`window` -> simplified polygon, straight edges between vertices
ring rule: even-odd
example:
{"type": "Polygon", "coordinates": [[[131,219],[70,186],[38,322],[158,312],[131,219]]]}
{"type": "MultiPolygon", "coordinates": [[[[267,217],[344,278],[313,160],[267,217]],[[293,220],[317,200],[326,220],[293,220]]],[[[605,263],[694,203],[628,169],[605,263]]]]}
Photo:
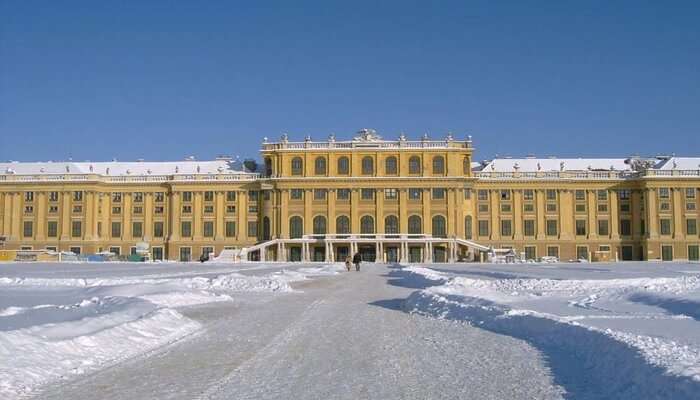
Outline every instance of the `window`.
{"type": "Polygon", "coordinates": [[[694,202],[687,202],[686,205],[686,210],[689,211],[695,211],[696,209],[696,203],[694,202]]]}
{"type": "Polygon", "coordinates": [[[228,237],[235,237],[236,235],[236,222],[234,221],[226,221],[225,224],[225,236],[228,237]]]}
{"type": "Polygon", "coordinates": [[[385,218],[385,233],[388,234],[398,234],[399,232],[399,220],[397,216],[394,215],[390,215],[385,218]]]}
{"type": "Polygon", "coordinates": [[[34,211],[34,207],[32,206],[25,206],[24,209],[24,213],[27,214],[32,214],[34,211]]]}
{"type": "Polygon", "coordinates": [[[254,214],[258,212],[258,208],[257,204],[250,204],[248,207],[248,213],[254,214]]]}
{"type": "Polygon", "coordinates": [[[112,214],[121,214],[121,207],[115,206],[116,207],[112,207],[112,214]]]}
{"type": "Polygon", "coordinates": [[[620,189],[619,191],[618,189],[618,194],[619,200],[626,201],[631,199],[631,190],[627,189],[620,189]]]}
{"type": "Polygon", "coordinates": [[[326,200],[327,194],[327,189],[314,189],[314,200],[318,200],[323,201],[321,200],[326,200]]]}
{"type": "Polygon", "coordinates": [[[192,225],[191,221],[182,221],[181,224],[181,236],[184,237],[191,237],[192,235],[192,225]]]}
{"type": "Polygon", "coordinates": [[[501,212],[507,213],[511,212],[512,208],[510,203],[502,203],[501,206],[501,212]]]}
{"type": "Polygon", "coordinates": [[[556,200],[557,196],[557,194],[556,190],[552,189],[547,189],[546,192],[546,199],[549,200],[556,200]]]}
{"type": "Polygon", "coordinates": [[[556,212],[557,210],[557,204],[555,203],[547,203],[546,206],[546,211],[549,212],[556,212]]]}
{"type": "Polygon", "coordinates": [[[472,217],[470,216],[466,216],[465,219],[465,238],[468,239],[472,239],[472,228],[473,230],[472,223],[472,217]]]}
{"type": "Polygon", "coordinates": [[[341,175],[348,175],[350,170],[349,165],[349,158],[345,156],[341,156],[337,161],[337,166],[338,174],[341,175]]]}
{"type": "Polygon", "coordinates": [[[597,193],[597,197],[598,201],[607,201],[608,197],[608,192],[605,190],[598,190],[597,193]]]}
{"type": "Polygon", "coordinates": [[[364,234],[370,234],[374,233],[374,219],[372,216],[366,215],[361,218],[360,223],[361,233],[364,234]]]}
{"type": "Polygon", "coordinates": [[[673,246],[669,245],[663,245],[661,246],[662,254],[662,260],[665,261],[672,261],[673,259],[673,246]]]}
{"type": "Polygon", "coordinates": [[[25,192],[24,194],[24,198],[25,202],[32,202],[34,199],[34,192],[30,192],[32,191],[28,192],[25,192]]]}
{"type": "Polygon", "coordinates": [[[487,213],[489,209],[489,205],[487,204],[480,204],[479,203],[478,208],[479,213],[487,213]]]}
{"type": "Polygon", "coordinates": [[[486,190],[480,189],[482,190],[478,190],[477,195],[478,200],[481,201],[487,201],[488,199],[488,191],[486,190]]]}
{"type": "Polygon", "coordinates": [[[235,213],[236,209],[236,206],[234,205],[227,205],[226,208],[226,213],[231,214],[235,213]]]}
{"type": "Polygon", "coordinates": [[[500,199],[505,201],[511,199],[511,191],[509,190],[501,190],[500,193],[500,199]]]}
{"type": "Polygon", "coordinates": [[[528,201],[532,201],[534,198],[534,191],[531,189],[525,189],[523,192],[523,196],[524,200],[528,201]]]}
{"type": "Polygon", "coordinates": [[[534,211],[534,204],[532,203],[525,203],[523,206],[523,208],[524,212],[529,213],[533,213],[534,211]]]}
{"type": "Polygon", "coordinates": [[[341,234],[349,234],[350,232],[350,221],[348,217],[343,215],[336,218],[336,233],[341,234]]]}
{"type": "Polygon", "coordinates": [[[122,193],[118,192],[113,192],[112,195],[112,202],[116,203],[120,203],[122,200],[122,193]]]}
{"type": "Polygon", "coordinates": [[[471,172],[471,163],[469,158],[467,157],[463,159],[463,174],[465,175],[469,175],[471,172]]]}
{"type": "Polygon", "coordinates": [[[143,223],[141,222],[133,222],[132,225],[132,237],[135,238],[139,238],[143,236],[143,228],[142,230],[143,223]]]}
{"type": "Polygon", "coordinates": [[[437,175],[441,175],[445,173],[445,164],[444,157],[440,156],[434,156],[432,161],[433,173],[437,175]]]}
{"type": "Polygon", "coordinates": [[[611,248],[610,245],[600,245],[598,249],[599,251],[608,252],[612,249],[611,248]]]}
{"type": "Polygon", "coordinates": [[[313,233],[316,235],[321,235],[326,234],[326,218],[323,216],[318,216],[314,217],[313,222],[313,233]]]}
{"type": "Polygon", "coordinates": [[[670,211],[670,203],[668,202],[661,202],[659,205],[660,210],[663,211],[670,211]]]}
{"type": "Polygon", "coordinates": [[[412,188],[410,188],[408,192],[408,196],[410,200],[419,200],[421,199],[422,189],[412,188]]]}
{"type": "Polygon", "coordinates": [[[663,235],[670,235],[671,233],[671,219],[667,219],[663,218],[665,219],[660,219],[660,234],[663,235]]]}
{"type": "Polygon", "coordinates": [[[435,200],[440,200],[445,198],[445,189],[443,188],[433,188],[432,191],[432,198],[435,200]]]}
{"type": "Polygon", "coordinates": [[[686,220],[686,231],[687,235],[696,235],[698,234],[697,227],[697,221],[698,220],[690,218],[686,220]]]}
{"type": "Polygon", "coordinates": [[[365,175],[372,175],[374,172],[373,158],[369,156],[365,156],[362,160],[361,162],[362,166],[362,174],[365,175]]]}
{"type": "Polygon", "coordinates": [[[33,222],[31,221],[24,221],[23,226],[23,236],[26,237],[32,237],[33,235],[33,222]]]}
{"type": "Polygon", "coordinates": [[[435,237],[443,238],[447,236],[446,231],[446,221],[444,217],[439,215],[437,215],[432,218],[432,236],[435,237]]]}
{"type": "Polygon", "coordinates": [[[536,258],[536,246],[525,246],[524,249],[525,255],[525,259],[528,260],[535,260],[536,258]]]}
{"type": "Polygon", "coordinates": [[[253,202],[257,202],[259,198],[259,192],[260,191],[252,190],[248,192],[249,201],[253,202]]]}
{"type": "Polygon", "coordinates": [[[157,238],[163,238],[164,236],[164,223],[161,221],[156,221],[155,223],[154,221],[153,232],[153,236],[157,238]]]}
{"type": "Polygon", "coordinates": [[[530,219],[526,219],[523,223],[524,235],[527,236],[531,237],[535,236],[535,220],[530,219]]]}
{"type": "Polygon", "coordinates": [[[575,200],[578,201],[585,201],[585,190],[575,190],[575,200]]]}
{"type": "Polygon", "coordinates": [[[289,234],[291,239],[300,238],[303,236],[303,221],[301,217],[297,216],[292,216],[289,221],[289,234]]]}
{"type": "Polygon", "coordinates": [[[668,188],[660,188],[658,189],[659,193],[659,198],[664,199],[669,199],[670,197],[670,189],[668,188]]]}
{"type": "Polygon", "coordinates": [[[621,219],[620,222],[620,234],[624,236],[630,236],[631,234],[631,220],[627,219],[621,219]]]}
{"type": "Polygon", "coordinates": [[[373,189],[361,189],[361,199],[364,200],[373,200],[374,198],[375,190],[373,189]]]}
{"type": "Polygon", "coordinates": [[[57,213],[58,213],[58,206],[52,205],[53,206],[49,206],[49,210],[48,212],[52,214],[57,213]]]}
{"type": "Polygon", "coordinates": [[[606,219],[600,219],[602,220],[598,220],[598,235],[602,236],[606,236],[609,235],[609,221],[606,219]]]}
{"type": "Polygon", "coordinates": [[[546,220],[546,234],[549,236],[556,236],[558,231],[558,224],[557,220],[549,219],[550,220],[546,220]]]}
{"type": "Polygon", "coordinates": [[[212,191],[205,191],[204,194],[204,201],[206,202],[210,202],[214,201],[214,192],[212,191]]]}
{"type": "Polygon", "coordinates": [[[464,189],[464,199],[468,200],[471,199],[471,190],[469,189],[464,189]]]}
{"type": "Polygon", "coordinates": [[[209,238],[214,237],[214,222],[212,221],[204,221],[203,226],[203,236],[209,238]]]}
{"type": "Polygon", "coordinates": [[[58,201],[59,193],[55,191],[51,191],[53,192],[49,192],[49,201],[53,202],[57,202],[58,201]]]}
{"type": "Polygon", "coordinates": [[[214,206],[212,205],[205,205],[203,210],[205,214],[213,214],[214,212],[214,206]]]}
{"type": "Polygon", "coordinates": [[[588,260],[588,247],[584,246],[577,246],[576,249],[576,254],[577,260],[588,260]]]}
{"type": "Polygon", "coordinates": [[[384,191],[385,195],[385,199],[390,200],[394,200],[398,198],[398,190],[396,189],[385,189],[384,191]]]}
{"type": "Polygon", "coordinates": [[[48,221],[47,224],[47,236],[50,237],[57,237],[58,235],[58,222],[56,221],[48,221]]]}
{"type": "Polygon", "coordinates": [[[409,173],[412,174],[420,174],[421,172],[421,161],[419,157],[417,156],[411,156],[409,159],[409,173]]]}
{"type": "Polygon", "coordinates": [[[155,192],[154,198],[155,202],[159,203],[164,202],[164,198],[165,198],[164,192],[155,192]]]}
{"type": "Polygon", "coordinates": [[[408,233],[411,234],[421,234],[422,232],[422,220],[420,216],[417,215],[413,215],[408,218],[408,233]]]}
{"type": "Polygon", "coordinates": [[[191,261],[191,248],[189,247],[180,247],[179,250],[179,261],[183,262],[187,262],[191,261]]]}
{"type": "Polygon", "coordinates": [[[685,191],[685,195],[686,199],[695,199],[696,197],[696,192],[695,188],[686,188],[685,191]]]}
{"type": "Polygon", "coordinates": [[[599,203],[597,206],[598,212],[604,213],[608,212],[608,207],[607,203],[599,203]]]}
{"type": "Polygon", "coordinates": [[[481,236],[488,236],[489,234],[489,221],[487,220],[479,220],[478,223],[478,235],[481,236]]]}
{"type": "Polygon", "coordinates": [[[398,172],[397,158],[393,156],[391,156],[385,159],[385,173],[388,175],[396,175],[398,172]]]}
{"type": "Polygon", "coordinates": [[[336,198],[339,200],[349,200],[351,192],[350,189],[337,189],[336,194],[336,198]]]}
{"type": "Polygon", "coordinates": [[[185,202],[190,202],[192,201],[192,197],[193,195],[191,191],[184,191],[186,192],[182,192],[182,201],[185,202]]]}
{"type": "Polygon", "coordinates": [[[119,222],[112,222],[111,225],[111,237],[114,238],[120,238],[121,236],[121,223],[119,222]]]}
{"type": "Polygon", "coordinates": [[[192,206],[190,205],[183,205],[182,209],[182,213],[187,214],[191,214],[192,212],[192,206]]]}
{"type": "Polygon", "coordinates": [[[291,189],[290,192],[290,196],[291,200],[299,200],[303,199],[304,190],[302,189],[291,189]]]}
{"type": "Polygon", "coordinates": [[[619,207],[621,212],[625,213],[629,213],[631,209],[630,206],[631,205],[627,202],[625,203],[621,203],[619,207]]]}
{"type": "Polygon", "coordinates": [[[291,171],[292,175],[296,176],[300,176],[303,175],[303,161],[301,157],[294,157],[291,161],[291,171]]]}
{"type": "Polygon", "coordinates": [[[689,245],[688,248],[688,260],[691,261],[699,261],[700,259],[700,246],[696,245],[689,245]]]}
{"type": "Polygon", "coordinates": [[[585,236],[586,234],[586,220],[580,219],[575,221],[575,227],[576,235],[579,236],[585,236]]]}
{"type": "MultiPolygon", "coordinates": [[[[133,213],[136,214],[142,214],[143,212],[143,207],[139,206],[133,208],[133,213]]],[[[81,212],[82,210],[82,208],[80,208],[76,210],[75,207],[79,207],[80,206],[75,206],[74,208],[74,212],[81,212]]]]}
{"type": "Polygon", "coordinates": [[[258,233],[258,225],[257,221],[248,221],[247,228],[247,236],[250,237],[257,237],[258,233]]]}
{"type": "Polygon", "coordinates": [[[501,235],[504,236],[512,236],[512,221],[510,220],[501,220],[501,235]]]}
{"type": "Polygon", "coordinates": [[[317,157],[314,161],[314,171],[315,175],[326,175],[326,158],[324,157],[317,157]]]}
{"type": "Polygon", "coordinates": [[[84,201],[83,200],[83,191],[74,191],[73,194],[73,201],[78,202],[84,201]]]}
{"type": "Polygon", "coordinates": [[[586,205],[584,204],[576,204],[575,209],[576,212],[579,213],[585,213],[586,211],[586,205]]]}

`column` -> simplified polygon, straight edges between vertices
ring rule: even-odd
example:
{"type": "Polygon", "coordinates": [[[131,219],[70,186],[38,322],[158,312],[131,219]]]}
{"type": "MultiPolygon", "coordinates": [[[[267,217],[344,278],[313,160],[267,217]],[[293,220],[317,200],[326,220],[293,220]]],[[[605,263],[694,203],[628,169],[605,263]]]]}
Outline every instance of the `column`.
{"type": "Polygon", "coordinates": [[[490,240],[498,240],[500,239],[499,208],[499,191],[495,190],[490,190],[490,204],[491,228],[491,232],[490,240]]]}
{"type": "Polygon", "coordinates": [[[682,188],[672,188],[672,206],[674,231],[673,238],[676,239],[683,239],[685,235],[684,234],[684,226],[685,226],[683,218],[684,212],[684,206],[682,196],[683,196],[683,192],[682,188]]]}
{"type": "Polygon", "coordinates": [[[3,196],[4,202],[3,207],[4,205],[3,218],[3,227],[2,234],[8,237],[10,241],[11,233],[12,209],[13,197],[12,193],[6,192],[3,196]]]}
{"type": "Polygon", "coordinates": [[[226,211],[225,209],[224,200],[225,192],[220,190],[215,192],[215,217],[216,215],[215,240],[220,241],[224,240],[225,233],[224,226],[224,216],[226,211]]]}
{"type": "Polygon", "coordinates": [[[446,188],[447,202],[447,211],[446,224],[447,222],[446,232],[448,237],[453,237],[457,234],[456,223],[456,216],[455,193],[455,188],[446,188]]]}
{"type": "Polygon", "coordinates": [[[639,240],[640,236],[641,218],[642,220],[641,207],[641,197],[639,189],[633,189],[631,195],[632,218],[631,222],[632,236],[634,240],[639,240]]]}
{"type": "Polygon", "coordinates": [[[173,192],[170,197],[171,197],[171,207],[169,207],[171,218],[172,223],[170,229],[169,241],[175,241],[180,239],[180,231],[181,225],[180,221],[181,211],[181,207],[180,198],[181,194],[178,192],[173,192]]]}
{"type": "MultiPolygon", "coordinates": [[[[98,223],[101,217],[99,212],[100,208],[100,198],[102,194],[96,191],[92,191],[92,198],[93,218],[90,222],[92,227],[93,239],[96,240],[100,240],[100,236],[98,230],[98,223]]],[[[105,225],[103,223],[103,229],[106,229],[105,225]]]]}
{"type": "Polygon", "coordinates": [[[201,241],[203,238],[202,223],[203,201],[202,197],[203,195],[201,191],[197,191],[193,193],[194,198],[193,199],[193,241],[201,241]]]}
{"type": "Polygon", "coordinates": [[[648,232],[648,238],[653,239],[658,238],[658,217],[657,210],[658,212],[657,198],[657,188],[652,188],[647,190],[646,195],[647,207],[645,208],[647,216],[646,221],[647,228],[648,232]]]}
{"type": "Polygon", "coordinates": [[[596,211],[597,213],[596,204],[596,197],[597,195],[596,190],[587,190],[588,202],[587,206],[588,212],[588,239],[593,240],[597,239],[597,224],[596,211]]]}
{"type": "Polygon", "coordinates": [[[280,219],[280,230],[281,234],[280,234],[282,238],[289,238],[289,216],[288,218],[289,209],[288,205],[289,199],[289,191],[285,189],[281,191],[281,196],[280,219]]]}
{"type": "Polygon", "coordinates": [[[150,242],[153,238],[153,227],[154,223],[153,212],[154,205],[153,192],[145,192],[144,195],[144,228],[143,226],[144,240],[146,242],[150,242]]]}
{"type": "Polygon", "coordinates": [[[399,232],[403,234],[408,233],[408,196],[407,189],[403,188],[399,190],[399,232]]]}
{"type": "Polygon", "coordinates": [[[237,193],[238,206],[237,207],[238,221],[237,226],[238,234],[237,241],[247,241],[247,229],[248,207],[248,195],[246,190],[242,190],[237,193]]]}
{"type": "Polygon", "coordinates": [[[522,190],[518,189],[513,191],[513,214],[514,236],[514,240],[523,240],[523,230],[522,207],[522,190]]]}
{"type": "Polygon", "coordinates": [[[574,237],[574,223],[573,192],[567,189],[559,190],[560,195],[559,196],[560,201],[559,204],[560,226],[561,226],[560,233],[560,238],[566,240],[572,240],[574,237]]]}
{"type": "Polygon", "coordinates": [[[352,234],[360,234],[360,227],[359,222],[360,218],[358,209],[359,199],[359,190],[354,187],[351,191],[351,211],[350,213],[351,231],[352,234]]]}
{"type": "Polygon", "coordinates": [[[335,200],[335,195],[336,193],[335,189],[329,189],[327,195],[327,233],[332,234],[336,233],[336,221],[335,200]]]}
{"type": "Polygon", "coordinates": [[[425,189],[422,194],[423,216],[423,233],[428,235],[432,235],[432,228],[431,201],[431,189],[425,189]]]}
{"type": "Polygon", "coordinates": [[[21,240],[21,228],[22,214],[23,214],[21,198],[22,194],[19,192],[15,192],[13,195],[12,221],[12,232],[11,236],[16,240],[21,240]]]}
{"type": "Polygon", "coordinates": [[[384,209],[384,195],[385,197],[384,189],[377,189],[375,195],[375,200],[376,208],[375,212],[376,224],[376,233],[380,234],[385,232],[384,219],[385,214],[384,209]]]}
{"type": "Polygon", "coordinates": [[[84,192],[85,210],[85,217],[83,223],[83,227],[84,231],[83,236],[85,240],[90,241],[95,240],[95,236],[94,221],[96,220],[97,216],[94,205],[95,201],[95,191],[89,190],[84,192]]]}
{"type": "Polygon", "coordinates": [[[66,241],[70,240],[70,212],[71,214],[70,205],[70,198],[71,192],[67,191],[63,191],[61,194],[61,218],[60,227],[61,225],[60,240],[62,241],[66,241]]]}
{"type": "Polygon", "coordinates": [[[610,190],[608,192],[610,208],[610,231],[612,240],[619,240],[619,215],[618,194],[616,190],[610,190]]]}
{"type": "Polygon", "coordinates": [[[46,209],[47,205],[46,192],[40,191],[42,192],[37,192],[36,207],[37,205],[37,218],[35,223],[36,237],[36,241],[41,241],[45,240],[46,228],[47,224],[46,215],[46,209]]]}
{"type": "MultiPolygon", "coordinates": [[[[123,203],[122,213],[123,217],[122,236],[122,240],[129,241],[132,239],[131,219],[132,205],[132,192],[124,192],[122,201],[123,203]]],[[[128,250],[124,253],[128,254],[128,250]]]]}
{"type": "Polygon", "coordinates": [[[536,227],[536,240],[544,240],[546,237],[546,232],[545,213],[546,209],[545,202],[545,190],[539,189],[535,190],[536,202],[536,214],[537,218],[536,227]]]}

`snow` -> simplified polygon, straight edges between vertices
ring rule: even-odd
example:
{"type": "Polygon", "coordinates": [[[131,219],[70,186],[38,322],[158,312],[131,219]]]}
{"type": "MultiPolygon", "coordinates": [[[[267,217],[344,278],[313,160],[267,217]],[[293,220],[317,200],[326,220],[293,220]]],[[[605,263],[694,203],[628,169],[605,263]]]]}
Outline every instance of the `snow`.
{"type": "Polygon", "coordinates": [[[181,161],[171,161],[155,162],[151,161],[125,162],[115,161],[109,162],[18,162],[0,163],[0,174],[37,175],[94,174],[109,176],[129,176],[166,175],[218,174],[222,173],[233,174],[245,174],[243,167],[240,162],[232,162],[225,160],[198,161],[185,160],[181,161]]]}
{"type": "Polygon", "coordinates": [[[261,293],[294,292],[289,283],[305,280],[311,276],[336,274],[340,267],[333,265],[318,266],[291,271],[265,265],[219,266],[202,266],[195,264],[150,265],[146,264],[36,264],[0,264],[0,360],[0,398],[14,398],[31,393],[37,387],[60,379],[98,369],[140,355],[198,333],[203,328],[200,323],[184,316],[181,307],[235,301],[238,293],[252,292],[261,293]]]}
{"type": "Polygon", "coordinates": [[[632,171],[631,164],[626,163],[626,158],[497,158],[489,162],[480,170],[487,172],[514,172],[516,164],[519,172],[534,172],[561,171],[563,166],[564,171],[610,170],[623,171],[632,171]]]}
{"type": "Polygon", "coordinates": [[[656,168],[660,170],[671,170],[675,169],[680,170],[700,170],[700,157],[672,157],[667,160],[663,161],[659,166],[658,164],[656,168]]]}
{"type": "MultiPolygon", "coordinates": [[[[540,348],[552,358],[572,357],[578,362],[584,359],[588,369],[577,372],[596,371],[585,380],[595,383],[616,398],[661,397],[672,392],[674,398],[694,398],[700,379],[700,268],[696,264],[619,263],[615,264],[593,264],[589,266],[547,265],[491,266],[487,272],[480,266],[445,266],[429,268],[422,266],[407,267],[405,271],[430,280],[434,285],[414,293],[407,303],[407,308],[414,312],[442,318],[463,320],[481,328],[523,339],[540,348]],[[635,390],[624,387],[630,381],[638,383],[635,390]],[[624,371],[629,377],[620,380],[620,371],[624,371]]],[[[571,371],[560,373],[565,376],[571,371]]]]}

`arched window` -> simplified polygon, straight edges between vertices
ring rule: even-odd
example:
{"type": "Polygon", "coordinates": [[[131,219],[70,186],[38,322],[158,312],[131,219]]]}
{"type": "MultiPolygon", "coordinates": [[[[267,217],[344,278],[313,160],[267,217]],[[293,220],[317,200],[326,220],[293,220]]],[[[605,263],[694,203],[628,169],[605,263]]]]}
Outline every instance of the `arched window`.
{"type": "Polygon", "coordinates": [[[364,234],[373,234],[374,232],[374,220],[372,216],[367,215],[362,217],[360,222],[361,228],[361,233],[364,234]]]}
{"type": "Polygon", "coordinates": [[[350,170],[349,165],[349,161],[348,157],[343,156],[337,159],[337,166],[338,174],[341,175],[348,175],[350,170]]]}
{"type": "Polygon", "coordinates": [[[315,170],[315,175],[325,175],[326,173],[326,159],[323,157],[317,157],[314,164],[315,170]]]}
{"type": "Polygon", "coordinates": [[[374,169],[373,158],[369,156],[367,156],[362,159],[362,174],[365,175],[371,175],[374,173],[374,169]]]}
{"type": "Polygon", "coordinates": [[[303,161],[301,157],[294,157],[291,162],[291,169],[292,175],[303,175],[303,161]]]}
{"type": "Polygon", "coordinates": [[[408,218],[408,233],[411,234],[421,234],[422,232],[422,222],[421,217],[417,215],[413,215],[408,218]]]}
{"type": "Polygon", "coordinates": [[[350,221],[348,217],[343,215],[336,218],[336,233],[339,234],[350,234],[350,221]]]}
{"type": "Polygon", "coordinates": [[[468,239],[472,239],[472,217],[470,216],[466,216],[465,219],[465,238],[468,239]]]}
{"type": "Polygon", "coordinates": [[[398,167],[397,158],[393,156],[391,156],[385,159],[385,173],[388,175],[396,175],[398,170],[398,167]]]}
{"type": "Polygon", "coordinates": [[[313,233],[316,235],[321,235],[326,234],[326,217],[320,215],[313,218],[313,233]]]}
{"type": "Polygon", "coordinates": [[[444,159],[444,157],[440,156],[435,156],[432,161],[433,167],[433,174],[444,174],[445,170],[444,159]]]}
{"type": "Polygon", "coordinates": [[[446,226],[445,217],[437,215],[432,218],[432,233],[433,237],[439,237],[443,238],[446,237],[446,226]]]}
{"type": "Polygon", "coordinates": [[[413,156],[409,158],[409,173],[412,174],[420,174],[421,172],[421,161],[419,157],[417,156],[413,156]]]}
{"type": "Polygon", "coordinates": [[[388,234],[398,234],[399,232],[399,222],[398,217],[393,215],[390,215],[385,218],[385,233],[388,234]]]}
{"type": "Polygon", "coordinates": [[[266,215],[263,219],[263,235],[262,239],[265,240],[270,240],[271,238],[270,219],[266,215]]]}
{"type": "Polygon", "coordinates": [[[300,238],[303,236],[303,221],[301,217],[297,216],[292,216],[289,221],[289,235],[291,239],[300,238]]]}

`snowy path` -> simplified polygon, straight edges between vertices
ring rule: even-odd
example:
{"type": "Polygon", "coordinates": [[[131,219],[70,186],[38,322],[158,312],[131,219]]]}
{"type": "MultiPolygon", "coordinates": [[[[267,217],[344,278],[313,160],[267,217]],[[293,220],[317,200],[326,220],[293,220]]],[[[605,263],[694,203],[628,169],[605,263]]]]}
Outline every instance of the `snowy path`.
{"type": "Polygon", "coordinates": [[[361,273],[344,273],[339,276],[318,278],[293,285],[304,293],[254,294],[228,302],[216,303],[182,310],[183,314],[201,323],[206,329],[194,337],[145,356],[47,388],[36,398],[51,399],[136,399],[143,398],[174,399],[376,399],[474,398],[487,399],[559,398],[561,389],[553,384],[550,374],[538,351],[523,341],[471,327],[466,324],[405,313],[402,309],[404,300],[419,287],[414,282],[388,278],[389,267],[372,265],[365,267],[361,273]]]}

